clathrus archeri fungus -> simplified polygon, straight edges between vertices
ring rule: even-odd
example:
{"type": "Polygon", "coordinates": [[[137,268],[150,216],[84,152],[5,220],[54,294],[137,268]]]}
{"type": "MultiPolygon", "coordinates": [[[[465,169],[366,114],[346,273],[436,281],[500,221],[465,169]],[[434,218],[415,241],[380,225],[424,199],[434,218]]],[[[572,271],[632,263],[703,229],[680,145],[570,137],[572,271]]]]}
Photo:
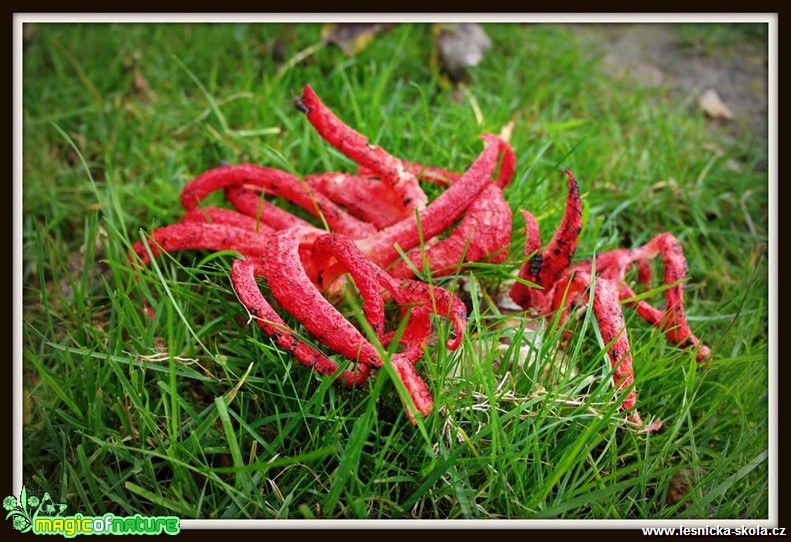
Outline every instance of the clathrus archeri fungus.
{"type": "MultiPolygon", "coordinates": [[[[450,319],[454,332],[445,345],[452,351],[461,345],[467,321],[465,305],[451,291],[413,279],[417,268],[436,277],[458,271],[465,263],[483,261],[500,264],[506,257],[512,230],[512,213],[502,193],[515,172],[515,154],[506,140],[484,133],[484,149],[463,174],[396,158],[342,122],[307,85],[295,104],[324,139],[359,165],[357,173],[328,172],[301,178],[276,168],[247,164],[222,166],[203,173],[185,185],[180,201],[187,212],[179,223],[156,229],[147,240],[134,243],[133,251],[145,265],[162,250],[234,250],[243,256],[233,263],[231,277],[234,289],[254,322],[283,350],[323,375],[333,375],[346,386],[362,385],[373,370],[389,362],[416,409],[407,409],[410,419],[432,412],[433,398],[415,366],[424,355],[432,329],[431,314],[450,319]],[[343,316],[327,298],[352,287],[361,300],[361,311],[371,333],[367,335],[343,316]],[[257,279],[266,280],[271,298],[319,343],[336,354],[330,356],[300,340],[263,294],[257,279]],[[278,196],[316,218],[315,225],[263,199],[278,196]],[[235,210],[198,205],[211,193],[220,189],[235,210]],[[431,202],[423,191],[419,181],[437,183],[447,188],[431,202]],[[395,307],[400,320],[399,329],[387,329],[386,307],[395,307]],[[384,360],[383,351],[395,352],[384,360]]],[[[680,245],[671,234],[662,233],[640,248],[608,251],[591,261],[572,263],[582,223],[580,192],[574,176],[568,171],[568,193],[564,217],[555,235],[542,251],[536,218],[522,210],[526,225],[526,260],[510,295],[523,309],[544,316],[559,312],[561,320],[566,318],[571,306],[590,300],[614,369],[614,383],[620,389],[629,388],[621,404],[637,427],[648,431],[660,428],[659,421],[644,426],[636,409],[631,355],[620,302],[626,300],[641,316],[664,331],[672,344],[695,349],[699,362],[710,353],[691,332],[684,316],[682,293],[686,265],[680,245]],[[628,270],[635,265],[639,282],[649,284],[651,277],[650,258],[661,255],[667,287],[664,311],[638,299],[624,279],[628,270]]]]}

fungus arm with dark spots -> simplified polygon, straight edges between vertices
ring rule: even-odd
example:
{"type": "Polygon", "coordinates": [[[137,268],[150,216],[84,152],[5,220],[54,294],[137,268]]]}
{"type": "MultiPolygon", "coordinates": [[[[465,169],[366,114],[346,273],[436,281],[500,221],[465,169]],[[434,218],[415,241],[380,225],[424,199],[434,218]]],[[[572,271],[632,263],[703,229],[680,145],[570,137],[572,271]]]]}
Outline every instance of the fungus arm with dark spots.
{"type": "Polygon", "coordinates": [[[685,316],[683,283],[687,276],[687,265],[681,245],[671,233],[663,233],[657,235],[643,246],[629,250],[621,249],[602,254],[597,260],[597,268],[601,259],[605,268],[615,281],[622,283],[620,296],[624,299],[633,298],[635,294],[624,282],[625,273],[631,265],[638,263],[638,278],[642,275],[642,281],[650,278],[647,262],[658,255],[662,258],[664,283],[669,286],[665,292],[665,307],[663,311],[651,306],[645,299],[635,303],[638,314],[653,325],[663,330],[671,343],[696,350],[696,360],[701,362],[710,358],[710,349],[693,334],[685,316]]]}
{"type": "Polygon", "coordinates": [[[519,273],[519,278],[542,287],[542,289],[533,288],[521,282],[517,282],[512,288],[510,295],[515,302],[526,309],[537,309],[542,312],[546,311],[551,290],[564,273],[569,270],[575,251],[582,224],[582,212],[579,187],[571,171],[565,169],[564,173],[568,176],[568,189],[564,214],[559,227],[544,250],[537,254],[541,244],[538,224],[532,214],[523,210],[526,226],[526,257],[535,252],[534,256],[523,264],[519,273]]]}
{"type": "Polygon", "coordinates": [[[633,386],[634,380],[634,372],[632,364],[632,357],[623,314],[616,285],[611,281],[604,279],[593,281],[590,274],[584,271],[576,271],[564,277],[558,284],[554,293],[555,298],[554,305],[556,309],[562,311],[561,321],[565,320],[569,306],[586,296],[590,296],[588,290],[592,287],[592,302],[594,314],[597,322],[613,368],[613,382],[618,390],[628,390],[620,406],[625,410],[631,410],[627,419],[643,431],[652,432],[661,428],[661,421],[657,420],[646,426],[635,407],[637,400],[637,393],[633,386]]]}

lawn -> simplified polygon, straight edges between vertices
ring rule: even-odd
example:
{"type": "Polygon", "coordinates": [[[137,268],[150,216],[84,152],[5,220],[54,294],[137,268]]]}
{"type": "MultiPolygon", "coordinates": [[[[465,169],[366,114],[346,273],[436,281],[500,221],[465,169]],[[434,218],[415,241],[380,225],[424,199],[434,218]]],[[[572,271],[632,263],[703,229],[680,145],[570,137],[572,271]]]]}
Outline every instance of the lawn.
{"type": "MultiPolygon", "coordinates": [[[[734,136],[712,127],[693,99],[602,73],[603,48],[566,25],[485,24],[493,44],[463,89],[453,89],[432,65],[432,27],[418,24],[396,24],[353,57],[332,46],[320,46],[320,24],[64,24],[26,25],[23,74],[23,364],[24,376],[23,479],[28,490],[67,504],[70,513],[174,515],[184,518],[499,518],[612,519],[767,518],[769,513],[768,181],[766,142],[743,131],[734,136]],[[435,399],[435,411],[416,426],[409,422],[390,373],[384,370],[366,387],[347,391],[298,363],[250,322],[229,281],[234,253],[180,252],[158,258],[143,271],[128,265],[131,244],[182,215],[179,192],[190,179],[221,162],[262,164],[301,174],[354,170],[355,164],[324,142],[292,103],[307,82],[340,117],[397,157],[463,172],[481,151],[480,133],[498,133],[511,121],[516,175],[504,194],[515,216],[509,255],[501,264],[479,264],[431,282],[462,294],[469,283],[469,332],[460,350],[450,351],[438,340],[417,365],[435,399]],[[565,202],[564,167],[580,180],[585,217],[576,258],[623,246],[638,246],[665,230],[679,238],[689,264],[684,299],[691,328],[711,349],[714,358],[704,367],[625,306],[639,408],[644,419],[662,418],[663,430],[643,435],[626,424],[592,310],[558,328],[552,320],[535,335],[536,318],[528,313],[501,314],[491,297],[525,260],[523,208],[535,214],[546,241],[561,219],[565,202]],[[533,361],[519,365],[520,350],[534,348],[533,361]],[[146,318],[143,299],[157,316],[146,318]]],[[[760,25],[728,25],[715,33],[723,43],[767,39],[760,25]]],[[[687,40],[706,35],[707,27],[689,28],[687,40]]],[[[448,332],[447,321],[436,320],[441,337],[448,332]]],[[[442,188],[425,185],[431,198],[442,188]]]]}

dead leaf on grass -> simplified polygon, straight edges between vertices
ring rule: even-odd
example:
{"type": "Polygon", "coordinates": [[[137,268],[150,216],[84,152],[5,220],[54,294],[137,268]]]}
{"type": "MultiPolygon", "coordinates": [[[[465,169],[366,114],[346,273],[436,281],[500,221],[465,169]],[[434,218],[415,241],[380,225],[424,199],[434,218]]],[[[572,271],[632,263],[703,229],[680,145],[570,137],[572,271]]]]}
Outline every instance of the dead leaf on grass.
{"type": "Polygon", "coordinates": [[[671,479],[666,499],[667,504],[672,506],[685,498],[690,491],[693,478],[693,471],[689,469],[681,469],[678,474],[674,475],[671,479]]]}
{"type": "Polygon", "coordinates": [[[699,104],[706,114],[711,118],[717,120],[731,120],[735,118],[732,111],[722,100],[718,93],[713,89],[709,89],[700,97],[699,104]]]}
{"type": "Polygon", "coordinates": [[[337,46],[348,56],[353,56],[359,53],[369,45],[377,34],[385,30],[392,28],[393,24],[373,23],[326,23],[321,30],[321,37],[325,44],[337,46]]]}
{"type": "Polygon", "coordinates": [[[482,60],[487,49],[491,47],[492,42],[481,26],[475,23],[466,24],[434,24],[435,44],[435,63],[450,79],[454,85],[468,81],[469,77],[466,68],[478,65],[482,60]]]}
{"type": "Polygon", "coordinates": [[[26,23],[22,25],[23,27],[23,44],[27,45],[27,44],[33,40],[37,33],[39,29],[39,24],[35,23],[26,23]]]}
{"type": "Polygon", "coordinates": [[[32,395],[26,388],[23,392],[23,425],[27,426],[31,423],[34,417],[34,405],[32,395]]]}
{"type": "Polygon", "coordinates": [[[140,61],[142,57],[141,52],[134,52],[130,57],[125,60],[124,65],[132,72],[132,85],[135,96],[141,101],[146,102],[155,97],[155,95],[149,83],[143,74],[140,68],[140,61]]]}

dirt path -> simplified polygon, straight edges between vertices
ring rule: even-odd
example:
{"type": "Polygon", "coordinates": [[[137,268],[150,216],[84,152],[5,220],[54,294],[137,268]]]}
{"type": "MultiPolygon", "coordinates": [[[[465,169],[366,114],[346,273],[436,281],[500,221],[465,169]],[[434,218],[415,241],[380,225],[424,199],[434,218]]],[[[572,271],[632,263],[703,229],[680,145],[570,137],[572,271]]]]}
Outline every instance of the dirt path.
{"type": "Polygon", "coordinates": [[[736,25],[712,25],[710,31],[702,30],[703,25],[663,24],[586,24],[577,26],[581,36],[595,39],[605,51],[604,68],[609,75],[618,76],[627,72],[639,82],[648,87],[666,87],[676,97],[698,103],[699,97],[709,89],[715,90],[724,103],[733,112],[733,120],[711,122],[712,129],[725,129],[727,134],[733,137],[750,132],[761,142],[767,141],[768,111],[768,49],[766,37],[759,24],[744,25],[736,32],[736,25]]]}

